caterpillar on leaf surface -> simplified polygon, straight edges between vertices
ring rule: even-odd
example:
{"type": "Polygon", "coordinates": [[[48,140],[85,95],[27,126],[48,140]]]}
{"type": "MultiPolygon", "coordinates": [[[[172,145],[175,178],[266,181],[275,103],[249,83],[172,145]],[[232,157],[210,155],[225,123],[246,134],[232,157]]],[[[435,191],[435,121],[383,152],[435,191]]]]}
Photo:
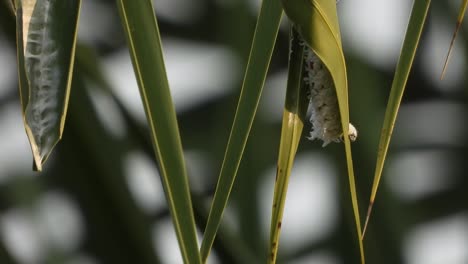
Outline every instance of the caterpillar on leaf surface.
{"type": "MultiPolygon", "coordinates": [[[[304,80],[306,86],[309,90],[309,94],[311,114],[310,121],[312,124],[312,130],[309,139],[311,140],[318,139],[323,141],[323,147],[332,142],[341,142],[343,134],[337,96],[332,76],[327,68],[317,55],[302,41],[302,45],[304,48],[305,75],[304,80]]],[[[349,122],[349,131],[348,136],[351,141],[356,141],[358,133],[357,129],[349,122]]]]}

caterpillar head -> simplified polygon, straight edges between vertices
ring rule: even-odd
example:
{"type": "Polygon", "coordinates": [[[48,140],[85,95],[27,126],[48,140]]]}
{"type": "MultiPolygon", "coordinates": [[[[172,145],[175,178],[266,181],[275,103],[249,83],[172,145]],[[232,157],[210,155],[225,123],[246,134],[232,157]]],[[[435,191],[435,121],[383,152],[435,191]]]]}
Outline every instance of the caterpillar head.
{"type": "Polygon", "coordinates": [[[348,135],[349,139],[353,142],[357,139],[358,133],[357,129],[350,123],[349,124],[349,128],[348,135]]]}

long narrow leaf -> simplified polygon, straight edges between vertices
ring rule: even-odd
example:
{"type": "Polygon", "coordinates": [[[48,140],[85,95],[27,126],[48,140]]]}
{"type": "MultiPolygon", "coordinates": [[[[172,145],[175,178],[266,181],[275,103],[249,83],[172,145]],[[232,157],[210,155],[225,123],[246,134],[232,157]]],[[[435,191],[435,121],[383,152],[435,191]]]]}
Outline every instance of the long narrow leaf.
{"type": "MultiPolygon", "coordinates": [[[[343,135],[349,135],[349,117],[348,92],[346,66],[343,53],[339,26],[335,1],[325,0],[282,0],[285,11],[295,25],[307,44],[326,66],[332,76],[336,91],[339,107],[343,135]]],[[[347,136],[344,136],[344,139],[351,198],[355,219],[357,234],[361,238],[361,228],[357,196],[356,192],[350,140],[347,136]]],[[[361,262],[365,263],[364,251],[362,243],[358,238],[361,258],[361,262]]]]}
{"type": "Polygon", "coordinates": [[[415,0],[412,10],[405,38],[403,44],[399,60],[397,65],[387,106],[379,144],[374,178],[371,195],[362,237],[363,240],[368,224],[372,209],[381,177],[392,134],[398,111],[408,78],[416,52],[431,1],[429,0],[415,0]]]}
{"type": "Polygon", "coordinates": [[[160,166],[160,171],[168,205],[171,213],[184,263],[196,264],[201,262],[197,242],[195,224],[185,164],[183,156],[182,147],[175,111],[171,96],[164,63],[160,35],[151,0],[136,1],[132,0],[117,0],[121,18],[126,34],[135,73],[150,129],[156,157],[160,166]]]}
{"type": "Polygon", "coordinates": [[[60,140],[62,135],[67,111],[73,69],[79,13],[81,1],[77,0],[66,1],[50,0],[17,0],[15,4],[17,21],[17,48],[20,85],[20,93],[25,127],[32,150],[35,170],[41,171],[43,164],[47,159],[56,143],[60,140]]]}
{"type": "Polygon", "coordinates": [[[279,27],[282,13],[282,9],[278,0],[264,0],[259,15],[249,59],[235,116],[218,181],[216,190],[210,211],[200,251],[202,256],[203,261],[206,261],[215,238],[217,230],[221,221],[223,212],[229,198],[230,194],[243,153],[259,102],[265,80],[279,27]]]}
{"type": "Polygon", "coordinates": [[[443,79],[446,71],[451,54],[456,37],[459,30],[462,22],[464,18],[468,4],[468,0],[463,0],[460,7],[459,12],[459,14],[456,23],[455,29],[452,37],[447,55],[440,78],[443,79]]]}
{"type": "Polygon", "coordinates": [[[294,160],[301,136],[308,105],[307,91],[304,86],[303,77],[304,47],[300,42],[300,38],[296,30],[291,29],[291,52],[289,64],[289,68],[285,106],[283,113],[282,128],[279,152],[274,195],[272,209],[272,215],[270,229],[269,258],[268,263],[276,263],[282,219],[289,180],[294,160]]]}

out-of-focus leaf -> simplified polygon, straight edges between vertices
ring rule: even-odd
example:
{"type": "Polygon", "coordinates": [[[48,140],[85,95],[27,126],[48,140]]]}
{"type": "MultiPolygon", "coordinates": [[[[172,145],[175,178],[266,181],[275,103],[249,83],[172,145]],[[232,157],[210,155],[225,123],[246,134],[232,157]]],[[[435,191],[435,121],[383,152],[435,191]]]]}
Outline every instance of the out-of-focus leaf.
{"type": "Polygon", "coordinates": [[[34,160],[34,168],[40,171],[43,164],[47,159],[53,148],[62,136],[68,104],[73,68],[79,13],[81,1],[77,0],[64,1],[54,0],[24,0],[16,2],[17,32],[18,47],[17,47],[20,84],[20,91],[25,127],[30,143],[34,160]]]}
{"type": "Polygon", "coordinates": [[[441,79],[443,79],[446,71],[451,54],[456,37],[459,30],[465,14],[468,4],[468,0],[463,0],[460,7],[455,29],[451,41],[446,59],[444,65],[441,75],[441,79]]]}
{"type": "Polygon", "coordinates": [[[274,195],[272,209],[272,215],[270,229],[269,258],[269,263],[275,263],[277,255],[281,225],[287,191],[288,184],[296,153],[302,133],[304,121],[308,106],[307,90],[304,86],[303,78],[304,48],[300,43],[300,38],[295,30],[291,28],[291,39],[289,68],[285,106],[283,113],[281,137],[278,160],[274,195]]]}
{"type": "Polygon", "coordinates": [[[227,204],[236,175],[246,144],[259,102],[277,35],[282,14],[282,9],[278,0],[264,0],[259,14],[249,59],[236,112],[219,177],[216,190],[210,211],[200,251],[204,263],[206,260],[210,251],[222,218],[223,211],[227,204]]]}
{"type": "Polygon", "coordinates": [[[17,264],[17,263],[14,259],[10,252],[8,252],[8,251],[5,244],[3,242],[1,243],[0,244],[0,262],[6,264],[17,264]]]}
{"type": "Polygon", "coordinates": [[[398,63],[396,69],[385,114],[385,116],[380,138],[373,184],[372,190],[363,233],[363,239],[367,227],[381,177],[386,157],[392,134],[398,111],[408,78],[416,52],[427,15],[431,0],[415,0],[412,10],[406,34],[398,63]]]}
{"type": "Polygon", "coordinates": [[[16,4],[14,0],[4,0],[7,4],[7,5],[11,12],[16,13],[16,4]]]}
{"type": "Polygon", "coordinates": [[[117,2],[123,26],[125,31],[136,78],[140,89],[140,93],[151,132],[156,158],[159,163],[160,171],[168,205],[171,213],[184,263],[196,264],[201,262],[196,235],[195,224],[186,169],[175,111],[170,92],[163,57],[161,40],[151,0],[136,1],[132,0],[119,0],[117,2]]]}
{"type": "MultiPolygon", "coordinates": [[[[342,47],[340,32],[335,1],[325,0],[282,0],[283,6],[286,13],[295,25],[307,44],[326,66],[330,72],[335,86],[338,99],[343,135],[349,135],[349,117],[348,94],[346,67],[342,47]]],[[[348,171],[348,175],[350,186],[351,199],[355,218],[357,232],[359,239],[361,236],[361,228],[357,196],[356,192],[350,140],[347,136],[343,136],[344,140],[348,171]]],[[[361,257],[361,262],[365,263],[364,251],[362,243],[358,238],[361,257]]]]}
{"type": "Polygon", "coordinates": [[[124,140],[113,136],[99,117],[98,110],[93,103],[91,90],[96,89],[102,84],[89,71],[90,66],[98,71],[100,64],[92,66],[87,62],[94,59],[90,53],[88,58],[84,58],[78,42],[76,54],[75,71],[70,99],[67,124],[67,136],[61,144],[61,152],[60,163],[55,168],[58,172],[70,170],[66,175],[56,175],[59,185],[64,184],[65,189],[73,193],[82,210],[83,215],[91,228],[88,238],[92,241],[89,250],[96,254],[100,263],[125,263],[156,264],[161,263],[153,246],[152,232],[153,222],[148,220],[148,214],[139,207],[127,185],[126,176],[135,177],[126,173],[129,150],[134,139],[133,134],[128,134],[124,140]]]}

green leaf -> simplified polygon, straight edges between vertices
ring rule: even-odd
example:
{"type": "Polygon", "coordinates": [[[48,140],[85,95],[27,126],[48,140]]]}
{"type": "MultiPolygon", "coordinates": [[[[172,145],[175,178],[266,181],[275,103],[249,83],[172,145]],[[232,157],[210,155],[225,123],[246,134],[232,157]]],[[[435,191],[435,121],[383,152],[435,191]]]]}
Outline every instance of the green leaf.
{"type": "Polygon", "coordinates": [[[204,262],[206,261],[210,251],[220,224],[223,212],[229,198],[230,194],[243,153],[259,102],[265,80],[279,27],[282,13],[282,9],[278,0],[264,0],[259,15],[249,59],[235,116],[218,181],[200,251],[204,262]]]}
{"type": "Polygon", "coordinates": [[[17,0],[15,4],[16,8],[18,45],[17,49],[19,73],[20,93],[25,127],[30,143],[34,159],[34,168],[41,172],[43,164],[47,159],[56,143],[60,140],[62,135],[67,111],[73,69],[79,13],[81,1],[77,0],[64,1],[40,0],[17,0]]]}
{"type": "Polygon", "coordinates": [[[452,39],[450,44],[448,52],[443,68],[440,79],[443,79],[446,71],[451,54],[456,37],[459,30],[465,14],[468,4],[468,0],[463,0],[461,3],[460,10],[459,8],[459,13],[456,24],[452,39]]]}
{"type": "Polygon", "coordinates": [[[371,195],[362,237],[363,239],[367,227],[374,202],[381,177],[392,134],[398,111],[405,88],[412,65],[427,15],[431,0],[415,0],[412,10],[405,38],[403,44],[399,60],[397,65],[387,106],[383,125],[380,138],[373,184],[371,195]]]}
{"type": "Polygon", "coordinates": [[[288,184],[296,153],[302,133],[305,117],[309,102],[306,88],[303,81],[304,46],[300,46],[300,38],[296,30],[291,29],[291,36],[289,68],[285,106],[283,113],[282,128],[277,168],[270,229],[269,258],[268,263],[276,263],[277,251],[279,243],[279,238],[288,184]]]}
{"type": "MultiPolygon", "coordinates": [[[[325,0],[282,0],[283,5],[285,12],[292,21],[307,44],[326,66],[330,72],[335,86],[338,99],[343,135],[349,135],[349,117],[348,94],[346,67],[342,48],[341,39],[335,1],[325,0]]],[[[354,171],[353,167],[350,141],[349,137],[344,136],[345,149],[347,162],[351,198],[355,219],[358,236],[361,237],[361,228],[357,196],[355,186],[354,171]]],[[[358,238],[361,257],[361,262],[365,263],[363,244],[358,238]]]]}
{"type": "Polygon", "coordinates": [[[136,77],[150,129],[156,157],[160,166],[160,171],[168,205],[171,213],[184,263],[196,264],[201,262],[198,248],[193,210],[189,191],[189,187],[176,115],[170,92],[163,58],[162,47],[159,30],[151,1],[147,0],[136,1],[132,0],[119,0],[117,2],[121,19],[124,27],[136,77]]]}

